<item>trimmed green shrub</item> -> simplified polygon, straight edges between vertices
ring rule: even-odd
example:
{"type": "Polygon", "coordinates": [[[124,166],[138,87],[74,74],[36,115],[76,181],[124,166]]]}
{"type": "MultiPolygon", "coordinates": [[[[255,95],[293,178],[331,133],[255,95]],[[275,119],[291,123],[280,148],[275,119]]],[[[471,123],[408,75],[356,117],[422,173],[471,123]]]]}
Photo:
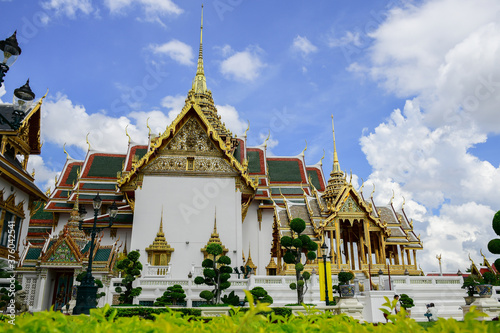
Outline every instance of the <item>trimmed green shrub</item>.
{"type": "Polygon", "coordinates": [[[176,305],[180,302],[184,302],[186,297],[186,295],[181,285],[176,284],[172,286],[169,286],[162,296],[156,299],[154,305],[157,306],[176,305]]]}
{"type": "Polygon", "coordinates": [[[131,251],[127,256],[127,257],[119,261],[116,265],[117,269],[122,272],[123,276],[122,283],[126,289],[124,290],[120,287],[115,287],[115,292],[120,293],[119,300],[121,304],[132,304],[134,298],[140,295],[142,291],[141,287],[132,288],[133,281],[139,276],[141,271],[143,267],[139,260],[140,254],[138,251],[131,251]]]}
{"type": "Polygon", "coordinates": [[[199,285],[203,284],[215,288],[211,291],[205,290],[200,293],[200,297],[206,300],[208,304],[221,304],[221,297],[223,290],[229,288],[230,284],[229,280],[232,269],[230,266],[231,260],[229,257],[223,255],[218,258],[216,257],[223,253],[222,246],[216,243],[209,243],[206,250],[208,254],[213,256],[213,259],[207,259],[203,260],[202,265],[204,268],[203,273],[203,277],[199,276],[195,278],[194,282],[199,285]]]}
{"type": "Polygon", "coordinates": [[[310,278],[310,274],[306,272],[303,272],[305,263],[302,263],[302,253],[305,253],[307,261],[316,259],[316,252],[318,248],[318,244],[311,240],[309,236],[300,234],[305,230],[306,226],[305,221],[299,218],[295,218],[290,222],[291,236],[283,236],[281,239],[281,245],[287,249],[282,259],[288,264],[295,264],[296,278],[296,283],[290,283],[290,289],[297,291],[297,300],[299,304],[303,303],[303,296],[307,291],[308,287],[306,282],[310,278]]]}

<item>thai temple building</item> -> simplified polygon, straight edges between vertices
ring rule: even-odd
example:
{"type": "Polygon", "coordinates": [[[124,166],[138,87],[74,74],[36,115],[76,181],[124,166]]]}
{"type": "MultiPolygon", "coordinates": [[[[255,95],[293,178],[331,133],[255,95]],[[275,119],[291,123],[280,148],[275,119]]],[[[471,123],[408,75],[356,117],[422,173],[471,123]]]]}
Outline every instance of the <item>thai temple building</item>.
{"type": "MultiPolygon", "coordinates": [[[[394,207],[391,201],[387,206],[376,206],[372,198],[354,188],[350,176],[341,170],[333,131],[334,159],[330,176],[324,177],[322,159],[317,163],[306,162],[305,149],[296,156],[271,156],[267,154],[267,140],[259,146],[247,146],[247,132],[238,138],[222,122],[207,84],[203,66],[202,23],[197,71],[181,112],[162,134],[149,133],[147,144],[135,143],[129,135],[128,150],[122,154],[94,150],[90,143],[84,160],[75,160],[68,155],[63,169],[46,201],[43,193],[33,192],[39,202],[33,206],[17,271],[21,275],[30,306],[34,311],[46,309],[53,305],[59,309],[74,297],[76,276],[86,269],[89,256],[93,255],[93,273],[112,294],[114,281],[119,281],[114,264],[129,251],[139,250],[144,267],[142,277],[178,280],[199,272],[207,244],[214,242],[221,244],[233,267],[250,266],[254,276],[283,276],[296,274],[293,265],[284,264],[280,237],[290,234],[289,221],[298,217],[307,222],[305,233],[321,246],[325,241],[329,248],[332,276],[343,270],[367,276],[380,271],[385,274],[418,276],[423,274],[417,263],[417,251],[422,249],[422,242],[414,232],[411,217],[407,216],[403,207],[394,207]],[[98,236],[92,255],[88,235],[78,229],[80,219],[88,227],[94,222],[92,200],[98,193],[104,202],[97,218],[102,227],[109,221],[108,207],[114,202],[119,206],[118,214],[111,228],[105,230],[98,236]],[[81,206],[91,213],[81,217],[81,206]]],[[[306,265],[306,271],[318,272],[318,263],[316,259],[306,265]]],[[[146,289],[141,297],[148,297],[146,289]]]]}

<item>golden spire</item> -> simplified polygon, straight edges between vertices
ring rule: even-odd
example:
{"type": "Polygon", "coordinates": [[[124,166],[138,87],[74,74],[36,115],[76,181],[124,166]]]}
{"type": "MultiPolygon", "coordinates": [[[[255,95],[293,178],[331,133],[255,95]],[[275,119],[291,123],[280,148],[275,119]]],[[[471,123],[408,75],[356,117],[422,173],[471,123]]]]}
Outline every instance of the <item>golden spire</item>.
{"type": "Polygon", "coordinates": [[[333,155],[333,172],[341,172],[340,166],[339,162],[336,148],[336,144],[334,128],[334,124],[333,115],[331,115],[332,120],[332,124],[333,142],[333,146],[334,150],[333,155]]]}
{"type": "Polygon", "coordinates": [[[196,76],[194,77],[192,88],[195,94],[202,93],[207,93],[206,79],[204,74],[203,57],[202,37],[203,33],[203,6],[202,4],[201,16],[200,39],[199,55],[198,59],[196,76]]]}

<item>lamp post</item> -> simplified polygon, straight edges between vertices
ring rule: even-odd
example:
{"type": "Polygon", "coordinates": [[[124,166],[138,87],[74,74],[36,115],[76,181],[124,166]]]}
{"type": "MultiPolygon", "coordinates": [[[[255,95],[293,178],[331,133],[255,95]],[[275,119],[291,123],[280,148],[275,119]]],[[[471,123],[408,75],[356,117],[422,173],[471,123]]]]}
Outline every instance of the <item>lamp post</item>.
{"type": "Polygon", "coordinates": [[[98,287],[95,285],[94,278],[92,275],[92,267],[94,247],[95,236],[104,229],[112,226],[118,211],[115,201],[110,207],[109,218],[109,225],[102,227],[96,227],[97,219],[102,202],[102,200],[98,194],[93,198],[94,218],[94,222],[92,227],[83,227],[83,217],[86,213],[84,206],[80,210],[80,218],[79,229],[90,232],[91,237],[87,273],[78,287],[76,305],[73,312],[75,314],[89,314],[90,309],[96,307],[96,296],[98,287]]]}
{"type": "Polygon", "coordinates": [[[326,242],[323,242],[323,244],[321,247],[322,257],[324,266],[324,270],[325,290],[325,303],[328,307],[329,303],[328,285],[327,272],[327,267],[326,262],[328,251],[328,247],[326,244],[326,242]]]}
{"type": "Polygon", "coordinates": [[[26,83],[22,86],[14,90],[13,103],[13,110],[11,115],[4,114],[0,113],[0,124],[8,124],[12,129],[17,130],[20,126],[27,112],[30,108],[35,98],[35,95],[31,89],[29,83],[29,78],[26,83]]]}
{"type": "Polygon", "coordinates": [[[3,56],[0,60],[0,87],[2,86],[3,78],[9,69],[16,60],[21,53],[21,49],[18,44],[16,36],[17,30],[13,35],[5,40],[0,41],[0,50],[3,54],[3,56]]]}

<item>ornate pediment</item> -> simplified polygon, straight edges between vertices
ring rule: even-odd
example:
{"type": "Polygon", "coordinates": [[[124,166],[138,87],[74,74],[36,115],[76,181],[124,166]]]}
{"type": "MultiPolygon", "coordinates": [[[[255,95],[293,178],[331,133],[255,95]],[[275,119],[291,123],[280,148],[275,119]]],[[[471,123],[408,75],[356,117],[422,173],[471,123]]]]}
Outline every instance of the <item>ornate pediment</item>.
{"type": "Polygon", "coordinates": [[[166,145],[160,150],[157,158],[144,168],[144,173],[161,173],[176,172],[217,174],[223,173],[236,174],[236,171],[224,157],[223,153],[218,149],[213,141],[195,117],[191,116],[182,127],[166,145]]]}
{"type": "Polygon", "coordinates": [[[349,212],[362,213],[365,211],[363,210],[362,210],[356,202],[352,197],[353,196],[349,196],[345,202],[344,202],[339,211],[342,212],[349,212]]]}
{"type": "Polygon", "coordinates": [[[58,244],[56,242],[55,246],[57,246],[43,261],[47,263],[75,263],[79,262],[79,261],[71,249],[70,245],[68,244],[66,240],[64,240],[58,244]]]}
{"type": "Polygon", "coordinates": [[[198,121],[194,117],[190,117],[187,121],[171,140],[160,152],[160,154],[170,154],[174,153],[189,154],[206,155],[204,154],[222,156],[222,154],[209,137],[198,121]]]}

